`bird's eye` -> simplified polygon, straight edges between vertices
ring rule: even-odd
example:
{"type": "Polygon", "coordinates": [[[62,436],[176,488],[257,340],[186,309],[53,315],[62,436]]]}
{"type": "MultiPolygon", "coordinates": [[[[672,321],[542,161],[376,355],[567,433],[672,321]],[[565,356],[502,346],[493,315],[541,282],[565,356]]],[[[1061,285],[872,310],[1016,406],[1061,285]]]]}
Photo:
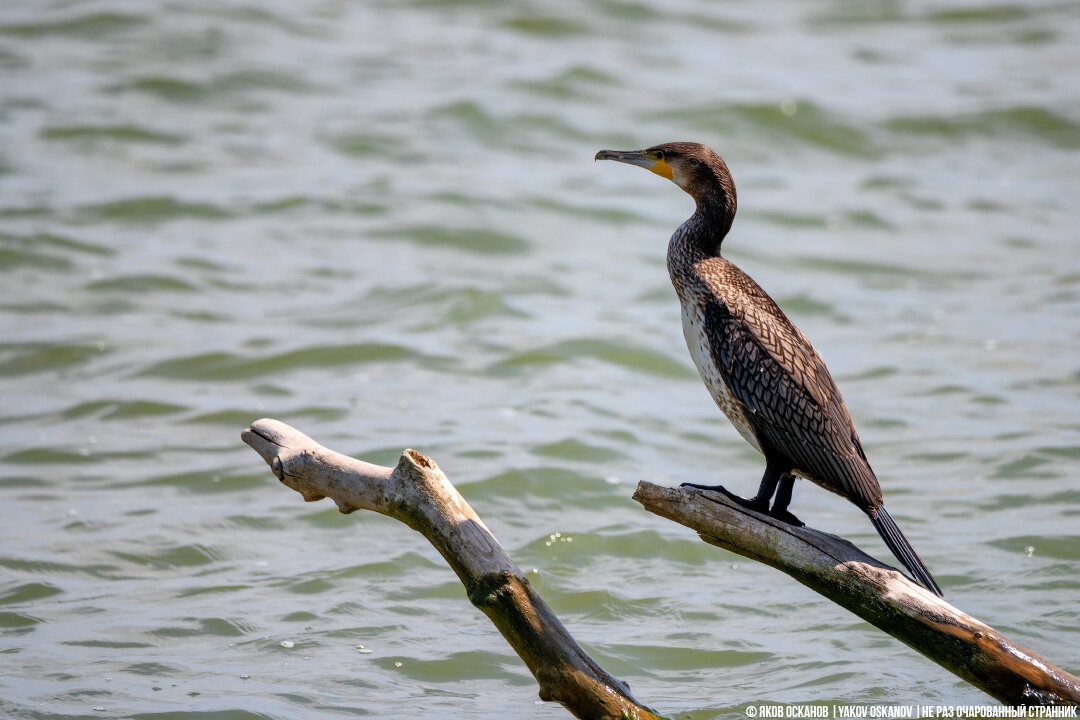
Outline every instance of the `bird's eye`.
{"type": "Polygon", "coordinates": [[[658,151],[655,151],[655,156],[656,160],[661,161],[665,159],[665,155],[664,151],[660,150],[656,150],[658,151]]]}

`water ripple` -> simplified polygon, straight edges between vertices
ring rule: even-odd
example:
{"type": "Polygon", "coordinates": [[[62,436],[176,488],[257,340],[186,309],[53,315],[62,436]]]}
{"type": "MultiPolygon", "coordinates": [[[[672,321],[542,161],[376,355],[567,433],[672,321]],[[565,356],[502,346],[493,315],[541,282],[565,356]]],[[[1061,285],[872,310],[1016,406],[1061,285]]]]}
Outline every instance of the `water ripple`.
{"type": "Polygon", "coordinates": [[[303,368],[348,366],[377,362],[396,362],[411,360],[431,363],[435,358],[399,345],[380,344],[372,343],[323,346],[315,346],[259,358],[249,358],[226,352],[216,352],[171,359],[156,363],[142,372],[143,375],[195,381],[236,381],[303,368]]]}
{"type": "MultiPolygon", "coordinates": [[[[737,179],[740,209],[725,249],[773,295],[828,359],[897,516],[954,601],[1071,669],[1079,664],[1077,518],[1080,269],[1077,265],[1080,17],[1070,4],[849,2],[500,4],[485,0],[259,3],[6,3],[0,17],[0,389],[6,406],[0,421],[0,631],[10,658],[0,679],[0,717],[204,720],[346,716],[502,718],[561,712],[534,705],[536,685],[433,549],[411,529],[375,513],[340,514],[332,503],[301,504],[236,437],[256,417],[278,416],[331,447],[392,466],[407,445],[432,454],[588,651],[671,717],[742,717],[752,701],[981,704],[985,697],[776,572],[701,542],[692,532],[644,512],[629,496],[638,478],[673,484],[701,473],[746,488],[762,467],[705,393],[687,354],[664,261],[664,240],[692,210],[692,200],[652,174],[591,160],[597,149],[696,139],[722,150],[737,179]],[[707,701],[720,673],[733,694],[707,701]]],[[[798,516],[890,560],[861,512],[803,483],[794,498],[798,516]]]]}

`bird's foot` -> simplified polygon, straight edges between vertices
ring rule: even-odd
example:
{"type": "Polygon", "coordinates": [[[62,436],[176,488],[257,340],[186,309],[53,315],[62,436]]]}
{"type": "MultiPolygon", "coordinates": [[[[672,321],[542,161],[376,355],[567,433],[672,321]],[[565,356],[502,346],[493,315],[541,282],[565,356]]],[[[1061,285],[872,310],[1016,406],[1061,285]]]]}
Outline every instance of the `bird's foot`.
{"type": "Polygon", "coordinates": [[[756,498],[745,498],[732,493],[721,485],[706,485],[691,483],[682,483],[679,487],[689,487],[701,490],[717,491],[739,505],[764,514],[768,514],[768,500],[756,498]]]}
{"type": "Polygon", "coordinates": [[[790,512],[785,509],[778,509],[774,508],[768,512],[769,516],[796,527],[803,527],[805,524],[790,512]]]}

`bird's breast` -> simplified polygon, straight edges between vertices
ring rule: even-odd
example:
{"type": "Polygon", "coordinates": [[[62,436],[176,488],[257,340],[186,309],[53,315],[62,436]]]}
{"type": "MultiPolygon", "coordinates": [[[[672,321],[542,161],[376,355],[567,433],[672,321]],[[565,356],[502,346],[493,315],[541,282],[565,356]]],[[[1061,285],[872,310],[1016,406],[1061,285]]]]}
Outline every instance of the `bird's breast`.
{"type": "Polygon", "coordinates": [[[752,446],[760,451],[762,450],[747,416],[745,408],[732,394],[725,381],[711,349],[713,345],[708,336],[704,319],[703,305],[693,297],[680,297],[682,308],[682,318],[684,335],[692,358],[706,386],[714,400],[745,440],[752,446]]]}

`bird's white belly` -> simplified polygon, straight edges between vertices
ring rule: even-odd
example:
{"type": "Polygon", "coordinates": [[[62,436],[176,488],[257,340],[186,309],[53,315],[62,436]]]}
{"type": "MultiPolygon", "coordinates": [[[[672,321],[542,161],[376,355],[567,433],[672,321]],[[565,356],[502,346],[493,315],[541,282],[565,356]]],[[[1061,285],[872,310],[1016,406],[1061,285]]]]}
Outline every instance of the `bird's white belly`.
{"type": "Polygon", "coordinates": [[[682,318],[684,335],[692,358],[705,384],[716,403],[747,442],[756,449],[762,450],[746,416],[744,406],[733,396],[713,359],[701,309],[695,302],[683,302],[682,307],[682,318]]]}

